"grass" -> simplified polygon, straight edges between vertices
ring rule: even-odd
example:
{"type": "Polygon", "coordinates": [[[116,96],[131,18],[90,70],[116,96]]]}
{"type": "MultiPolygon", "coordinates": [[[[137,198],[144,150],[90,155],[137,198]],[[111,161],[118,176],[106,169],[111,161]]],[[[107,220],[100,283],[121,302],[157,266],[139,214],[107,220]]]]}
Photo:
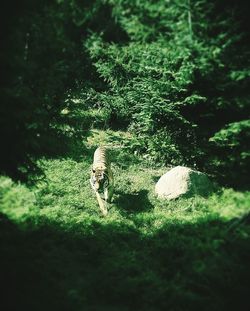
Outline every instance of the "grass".
{"type": "MultiPolygon", "coordinates": [[[[250,305],[248,296],[250,285],[250,222],[249,218],[250,206],[250,192],[237,192],[231,189],[221,189],[207,198],[196,197],[168,202],[157,199],[154,194],[154,184],[167,168],[154,168],[144,165],[144,161],[128,154],[121,147],[114,150],[115,195],[106,218],[101,217],[95,197],[89,186],[89,171],[91,160],[87,155],[83,155],[81,160],[75,161],[70,158],[52,159],[41,159],[36,163],[42,173],[36,176],[32,175],[26,185],[13,182],[10,178],[2,176],[0,180],[1,228],[1,255],[2,305],[6,305],[4,310],[183,310],[247,310],[250,305]]],[[[118,144],[122,134],[108,132],[108,136],[101,131],[93,131],[87,143],[87,147],[91,152],[100,141],[118,144]]]]}

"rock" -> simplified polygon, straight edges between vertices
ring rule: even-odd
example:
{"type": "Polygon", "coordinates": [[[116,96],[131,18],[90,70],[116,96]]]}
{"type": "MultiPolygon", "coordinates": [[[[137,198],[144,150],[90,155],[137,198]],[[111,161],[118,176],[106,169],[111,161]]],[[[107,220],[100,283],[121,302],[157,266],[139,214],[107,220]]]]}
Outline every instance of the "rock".
{"type": "Polygon", "coordinates": [[[195,195],[206,196],[213,190],[213,185],[209,179],[206,174],[191,169],[187,167],[177,166],[172,169],[166,173],[162,176],[160,178],[156,184],[155,189],[156,194],[161,198],[168,199],[168,200],[175,199],[181,197],[190,197],[195,195]]]}

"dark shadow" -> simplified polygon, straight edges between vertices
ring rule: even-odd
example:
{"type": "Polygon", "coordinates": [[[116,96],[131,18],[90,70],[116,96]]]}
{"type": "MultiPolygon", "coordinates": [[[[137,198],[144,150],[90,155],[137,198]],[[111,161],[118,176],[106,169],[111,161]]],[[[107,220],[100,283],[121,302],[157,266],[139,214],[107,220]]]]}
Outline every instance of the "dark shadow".
{"type": "MultiPolygon", "coordinates": [[[[96,14],[92,19],[88,25],[91,30],[100,33],[102,33],[103,37],[104,40],[109,43],[124,44],[128,43],[130,39],[127,33],[123,30],[121,26],[115,17],[114,13],[113,12],[113,7],[108,4],[102,4],[96,12],[96,14]]],[[[92,1],[89,2],[92,3],[92,1]]]]}
{"type": "Polygon", "coordinates": [[[29,142],[29,146],[26,146],[21,139],[17,144],[9,145],[8,153],[2,153],[0,157],[1,161],[0,168],[0,172],[9,176],[14,180],[17,181],[27,182],[31,175],[38,175],[42,174],[41,169],[36,165],[36,161],[42,157],[46,159],[55,158],[53,159],[65,158],[69,158],[76,161],[82,161],[83,157],[87,162],[92,158],[93,154],[91,155],[92,150],[90,150],[85,146],[83,142],[85,138],[81,135],[74,134],[71,136],[62,132],[53,129],[51,130],[47,130],[39,136],[39,139],[35,139],[31,138],[29,142]]]}
{"type": "Polygon", "coordinates": [[[139,192],[135,193],[128,193],[116,192],[118,196],[115,201],[114,203],[117,204],[121,211],[127,213],[136,213],[148,211],[154,208],[153,207],[153,206],[148,199],[148,190],[140,190],[139,192]]]}
{"type": "MultiPolygon", "coordinates": [[[[96,310],[132,310],[177,310],[203,310],[208,311],[249,310],[250,266],[250,243],[249,224],[241,223],[229,230],[230,223],[214,218],[201,219],[196,223],[173,223],[171,219],[152,234],[145,235],[127,223],[117,222],[87,222],[59,225],[43,218],[36,219],[35,224],[32,220],[24,227],[19,228],[5,216],[0,216],[0,239],[1,255],[0,259],[1,285],[1,309],[6,311],[21,310],[51,311],[62,310],[69,311],[96,310]]],[[[150,226],[149,219],[145,225],[150,226]]]]}
{"type": "MultiPolygon", "coordinates": [[[[1,103],[0,110],[1,138],[0,172],[8,175],[15,179],[25,180],[27,174],[38,169],[35,164],[35,159],[41,157],[55,157],[66,156],[76,159],[81,157],[79,152],[72,149],[73,144],[78,145],[90,127],[90,122],[94,121],[88,116],[82,117],[81,113],[69,114],[62,116],[61,112],[65,107],[68,93],[73,94],[78,90],[84,88],[92,89],[98,92],[108,89],[108,85],[97,71],[87,49],[83,43],[92,33],[99,33],[105,42],[113,42],[121,44],[128,42],[129,38],[113,14],[113,7],[106,3],[96,3],[90,0],[76,1],[72,5],[68,3],[45,3],[41,2],[37,5],[29,1],[23,5],[19,5],[18,1],[14,1],[15,5],[6,5],[1,13],[1,21],[5,30],[1,38],[4,48],[1,52],[1,70],[4,74],[1,80],[1,103]],[[36,27],[30,38],[28,42],[29,29],[36,27]],[[27,57],[23,54],[25,44],[29,52],[27,57]],[[69,134],[67,125],[75,129],[69,134]],[[43,33],[43,37],[36,36],[35,32],[43,33]],[[55,27],[49,27],[52,23],[55,27]],[[24,168],[20,170],[20,166],[24,168]]],[[[81,109],[85,110],[94,106],[92,102],[81,109]]]]}
{"type": "Polygon", "coordinates": [[[228,229],[227,227],[228,232],[232,232],[236,230],[242,226],[250,226],[250,213],[248,213],[246,214],[241,217],[234,219],[233,219],[229,222],[228,229]]]}
{"type": "Polygon", "coordinates": [[[152,176],[152,178],[153,182],[157,183],[159,180],[161,176],[162,175],[156,175],[152,176]]]}

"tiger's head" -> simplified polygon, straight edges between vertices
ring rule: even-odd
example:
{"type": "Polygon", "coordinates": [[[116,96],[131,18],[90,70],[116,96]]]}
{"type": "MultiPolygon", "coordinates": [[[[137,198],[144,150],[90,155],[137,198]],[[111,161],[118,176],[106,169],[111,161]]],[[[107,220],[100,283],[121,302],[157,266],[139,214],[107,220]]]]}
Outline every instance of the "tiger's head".
{"type": "Polygon", "coordinates": [[[105,167],[101,167],[103,166],[99,167],[93,167],[92,170],[92,183],[96,191],[103,191],[105,187],[109,186],[108,185],[108,177],[106,173],[105,167]]]}

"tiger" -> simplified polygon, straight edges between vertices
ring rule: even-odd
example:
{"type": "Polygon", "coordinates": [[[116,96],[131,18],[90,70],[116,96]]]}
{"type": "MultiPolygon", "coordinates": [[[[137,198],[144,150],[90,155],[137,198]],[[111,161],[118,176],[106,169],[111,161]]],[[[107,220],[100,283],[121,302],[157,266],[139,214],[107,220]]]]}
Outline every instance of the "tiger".
{"type": "Polygon", "coordinates": [[[100,208],[104,215],[108,214],[107,213],[107,207],[106,209],[100,196],[102,195],[107,203],[111,202],[113,195],[114,183],[113,174],[111,168],[111,163],[108,150],[104,146],[100,146],[95,150],[94,155],[93,163],[91,172],[90,181],[91,186],[95,192],[97,197],[100,208]]]}

